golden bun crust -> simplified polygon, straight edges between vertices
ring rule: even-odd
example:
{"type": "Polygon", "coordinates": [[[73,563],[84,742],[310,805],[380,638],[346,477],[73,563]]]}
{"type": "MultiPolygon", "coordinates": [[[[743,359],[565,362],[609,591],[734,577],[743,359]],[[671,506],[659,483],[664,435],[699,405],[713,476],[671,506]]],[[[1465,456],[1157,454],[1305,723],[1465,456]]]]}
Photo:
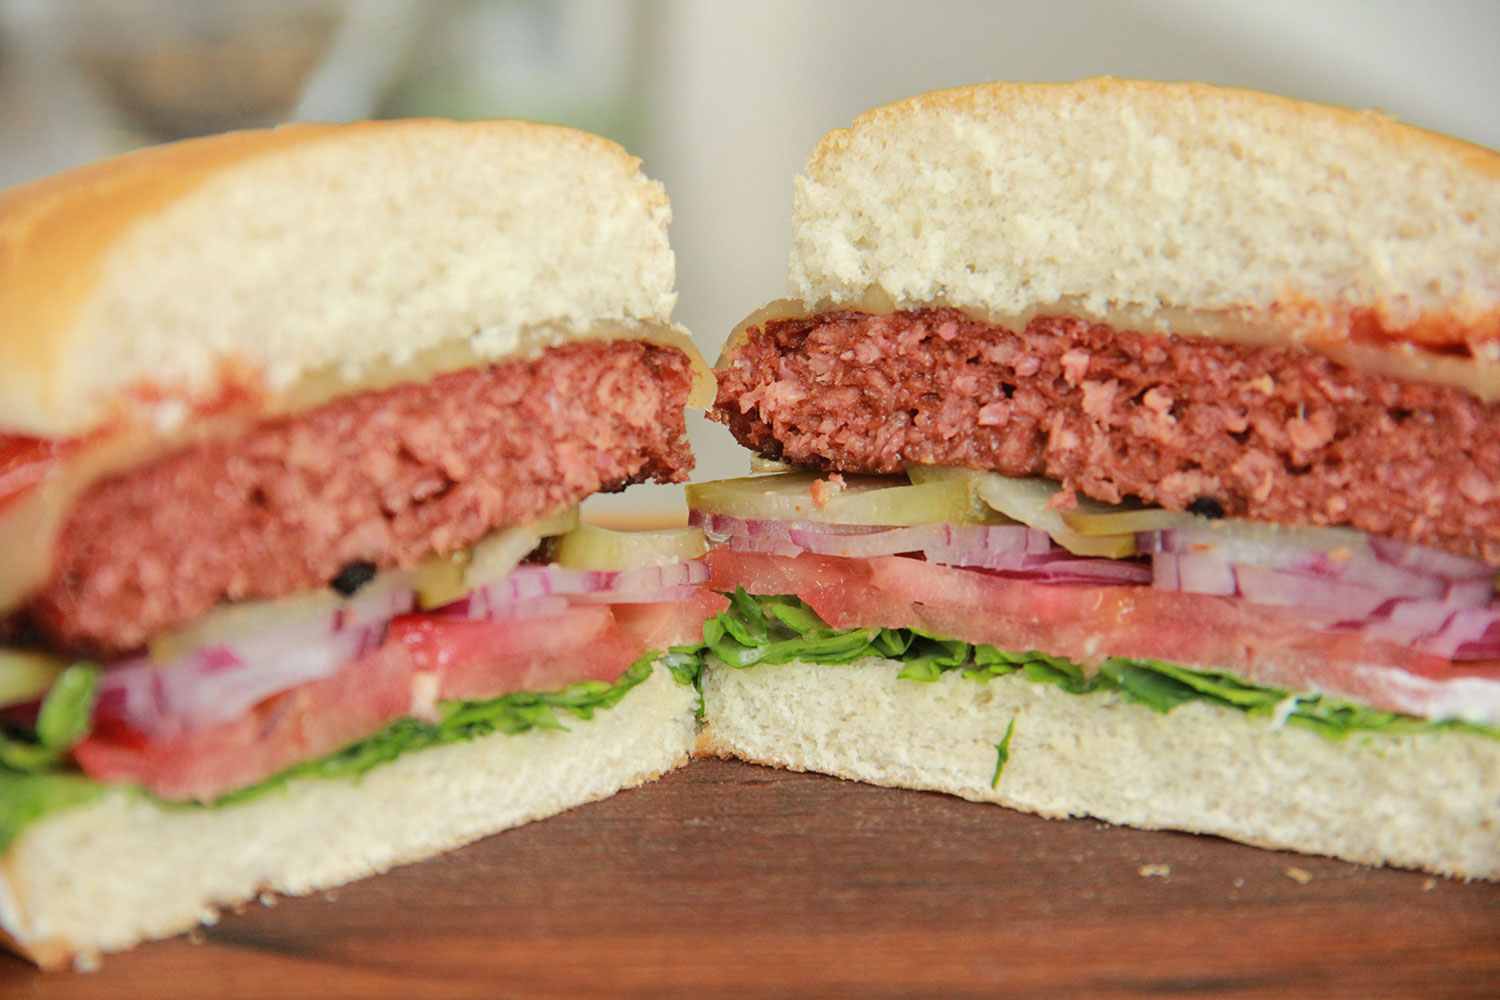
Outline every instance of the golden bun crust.
{"type": "Polygon", "coordinates": [[[1000,317],[1062,311],[1095,318],[1166,311],[1259,330],[1292,342],[1408,343],[1443,350],[1475,345],[1478,361],[1500,361],[1500,298],[1500,153],[1396,121],[1378,110],[1357,111],[1202,83],[1166,83],[1098,78],[1072,83],[990,83],[924,94],[866,112],[816,145],[797,184],[790,297],[810,306],[883,304],[887,309],[938,303],[1000,317]]]}
{"type": "Polygon", "coordinates": [[[131,396],[210,401],[226,376],[274,395],[330,367],[354,381],[362,369],[460,345],[480,359],[586,332],[597,324],[665,329],[675,300],[666,195],[618,145],[565,127],[515,121],[469,122],[416,120],[327,125],[299,124],[190,140],[138,151],[0,193],[0,429],[54,437],[86,432],[134,405],[131,396]]]}

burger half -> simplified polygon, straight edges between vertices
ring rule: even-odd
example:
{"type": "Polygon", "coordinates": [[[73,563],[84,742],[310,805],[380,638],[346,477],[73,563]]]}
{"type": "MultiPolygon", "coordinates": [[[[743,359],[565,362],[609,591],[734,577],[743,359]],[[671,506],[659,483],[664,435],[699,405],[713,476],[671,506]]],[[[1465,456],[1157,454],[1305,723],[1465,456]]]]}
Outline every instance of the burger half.
{"type": "Polygon", "coordinates": [[[569,129],[516,122],[415,121],[284,128],[194,140],[124,156],[0,194],[0,926],[12,945],[47,966],[180,931],[266,889],[294,894],[338,884],[636,784],[685,762],[695,733],[696,690],[674,678],[666,648],[693,638],[718,599],[699,593],[701,543],[684,534],[624,539],[577,523],[580,500],[640,481],[681,482],[691,467],[682,408],[706,403],[707,368],[669,316],[675,300],[666,197],[614,143],[569,129]]]}
{"type": "Polygon", "coordinates": [[[990,84],[925,95],[869,112],[820,142],[797,185],[789,297],[748,318],[726,345],[713,415],[762,458],[809,471],[690,487],[694,517],[715,542],[710,588],[734,596],[732,608],[709,625],[705,745],[719,753],[890,785],[934,789],[1041,813],[1219,834],[1252,843],[1476,878],[1500,877],[1500,613],[1492,586],[1500,555],[1500,155],[1368,113],[1207,86],[1096,79],[1074,84],[990,84]]]}

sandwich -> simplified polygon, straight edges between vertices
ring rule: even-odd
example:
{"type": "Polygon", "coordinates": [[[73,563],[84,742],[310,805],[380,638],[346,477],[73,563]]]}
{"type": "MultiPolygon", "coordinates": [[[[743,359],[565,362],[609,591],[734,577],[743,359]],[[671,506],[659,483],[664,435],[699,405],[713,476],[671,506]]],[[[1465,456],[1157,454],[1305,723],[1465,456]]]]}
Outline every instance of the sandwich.
{"type": "Polygon", "coordinates": [[[683,330],[671,324],[674,274],[665,195],[615,143],[570,129],[519,122],[406,121],[278,128],[191,140],[127,155],[0,193],[0,928],[11,946],[49,967],[183,931],[263,892],[302,893],[339,884],[641,783],[686,762],[694,737],[698,694],[668,648],[694,638],[722,599],[700,592],[702,540],[689,532],[624,537],[577,522],[581,499],[641,481],[683,482],[691,466],[683,408],[710,400],[710,373],[683,330]]]}
{"type": "Polygon", "coordinates": [[[1500,154],[1364,112],[1209,86],[1096,79],[1070,84],[986,84],[920,96],[866,113],[818,143],[796,185],[788,297],[748,317],[725,345],[713,415],[774,474],[689,486],[691,516],[712,540],[710,589],[732,597],[731,608],[706,624],[705,750],[886,785],[936,790],[1042,814],[1214,834],[1253,844],[1469,878],[1500,878],[1500,611],[1493,588],[1500,557],[1500,154]]]}

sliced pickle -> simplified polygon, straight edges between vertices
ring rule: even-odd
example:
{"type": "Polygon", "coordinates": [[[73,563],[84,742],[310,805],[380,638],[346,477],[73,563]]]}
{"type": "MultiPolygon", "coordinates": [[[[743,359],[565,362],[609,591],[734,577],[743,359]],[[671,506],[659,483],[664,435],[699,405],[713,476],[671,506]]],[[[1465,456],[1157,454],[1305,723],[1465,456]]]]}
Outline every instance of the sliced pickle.
{"type": "Polygon", "coordinates": [[[1078,509],[1059,512],[1062,519],[1073,531],[1089,536],[1176,530],[1217,535],[1224,541],[1246,542],[1261,545],[1286,545],[1339,554],[1344,557],[1369,554],[1367,535],[1355,528],[1339,526],[1296,526],[1234,518],[1212,518],[1185,511],[1172,511],[1161,508],[1138,506],[1114,506],[1080,498],[1078,509]]]}
{"type": "Polygon", "coordinates": [[[702,531],[692,528],[632,532],[612,530],[588,524],[580,524],[577,528],[559,538],[553,553],[553,561],[560,565],[577,569],[619,571],[645,566],[662,565],[699,558],[707,552],[707,541],[702,531]]]}
{"type": "MultiPolygon", "coordinates": [[[[1076,555],[1112,558],[1127,558],[1137,554],[1134,532],[1088,534],[1074,530],[1066,521],[1063,513],[1048,507],[1049,500],[1063,487],[1057,482],[1038,478],[1016,479],[995,473],[947,467],[908,466],[908,474],[914,482],[959,484],[982,502],[1008,518],[1048,532],[1057,543],[1076,555]]],[[[1079,506],[1102,511],[1115,509],[1080,496],[1079,506]]]]}
{"type": "Polygon", "coordinates": [[[1076,508],[1064,510],[1047,509],[1048,500],[1062,487],[1059,482],[1038,478],[1015,479],[995,473],[952,468],[911,466],[907,472],[914,482],[943,481],[965,481],[983,501],[1013,519],[1048,532],[1056,542],[1075,554],[1119,558],[1136,555],[1135,537],[1138,533],[1177,530],[1214,534],[1225,540],[1266,545],[1291,545],[1350,556],[1370,553],[1366,534],[1354,528],[1293,526],[1231,518],[1212,518],[1187,512],[1132,504],[1115,505],[1078,495],[1076,508]]]}
{"type": "MultiPolygon", "coordinates": [[[[1135,531],[1188,531],[1207,536],[1215,536],[1215,544],[1246,543],[1253,545],[1291,546],[1335,554],[1341,559],[1372,554],[1367,535],[1358,529],[1341,526],[1297,526],[1230,518],[1209,518],[1185,512],[1174,512],[1156,509],[1143,509],[1132,513],[1142,515],[1129,523],[1150,524],[1135,531]],[[1151,514],[1160,515],[1154,518],[1144,517],[1151,514]]],[[[1084,520],[1090,530],[1112,524],[1108,517],[1102,515],[1084,520]]]]}
{"type": "MultiPolygon", "coordinates": [[[[170,662],[204,646],[221,644],[264,630],[281,628],[289,623],[315,616],[330,615],[346,599],[329,587],[279,598],[231,603],[220,606],[185,628],[155,636],[147,645],[150,659],[158,663],[170,662]]],[[[384,582],[378,577],[361,588],[361,593],[384,582]]]]}
{"type": "Polygon", "coordinates": [[[63,661],[43,653],[0,648],[0,707],[29,702],[44,695],[67,666],[63,661]]]}
{"type": "Polygon", "coordinates": [[[580,525],[580,516],[579,507],[575,505],[531,523],[530,526],[540,538],[544,538],[562,535],[572,531],[580,525]]]}
{"type": "Polygon", "coordinates": [[[415,584],[420,605],[425,609],[441,606],[461,598],[470,591],[500,579],[509,573],[546,538],[561,535],[579,526],[579,510],[574,506],[536,521],[493,532],[469,549],[447,558],[430,561],[418,569],[415,584]]]}
{"type": "Polygon", "coordinates": [[[800,471],[797,466],[778,460],[770,459],[757,455],[751,455],[749,463],[749,471],[753,474],[786,473],[800,471]]]}
{"type": "Polygon", "coordinates": [[[412,575],[413,585],[417,593],[419,606],[425,610],[451,603],[465,596],[472,588],[465,581],[473,550],[465,549],[446,557],[433,558],[419,565],[412,575]]]}
{"type": "Polygon", "coordinates": [[[904,526],[938,522],[957,523],[994,523],[994,512],[975,502],[973,495],[963,482],[936,481],[913,484],[899,476],[845,476],[845,486],[838,487],[819,474],[807,472],[737,478],[690,485],[685,489],[690,509],[746,519],[799,520],[848,524],[904,526]],[[820,480],[827,483],[826,502],[821,506],[813,499],[812,486],[820,480]]]}

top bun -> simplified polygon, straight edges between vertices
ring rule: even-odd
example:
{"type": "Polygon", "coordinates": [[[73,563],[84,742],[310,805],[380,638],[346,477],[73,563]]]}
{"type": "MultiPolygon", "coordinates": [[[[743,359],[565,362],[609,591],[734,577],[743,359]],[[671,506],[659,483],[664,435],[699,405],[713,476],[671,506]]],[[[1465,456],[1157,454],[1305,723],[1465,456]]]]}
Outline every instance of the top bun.
{"type": "Polygon", "coordinates": [[[0,193],[0,430],[56,437],[84,433],[117,416],[136,399],[213,400],[228,372],[240,384],[273,396],[319,375],[357,382],[366,368],[389,367],[433,351],[484,359],[614,326],[625,329],[665,328],[674,302],[674,262],[665,231],[671,214],[663,191],[616,143],[572,129],[521,122],[408,121],[292,126],[197,139],[140,151],[0,193]]]}
{"type": "Polygon", "coordinates": [[[1072,84],[987,84],[923,95],[869,112],[820,141],[797,184],[789,292],[807,308],[874,302],[891,309],[938,303],[996,317],[1065,310],[1095,317],[1220,313],[1257,323],[1282,338],[1337,339],[1356,329],[1363,339],[1406,340],[1429,346],[1500,340],[1500,154],[1396,122],[1378,111],[1354,111],[1201,84],[1092,79],[1072,84]]]}

